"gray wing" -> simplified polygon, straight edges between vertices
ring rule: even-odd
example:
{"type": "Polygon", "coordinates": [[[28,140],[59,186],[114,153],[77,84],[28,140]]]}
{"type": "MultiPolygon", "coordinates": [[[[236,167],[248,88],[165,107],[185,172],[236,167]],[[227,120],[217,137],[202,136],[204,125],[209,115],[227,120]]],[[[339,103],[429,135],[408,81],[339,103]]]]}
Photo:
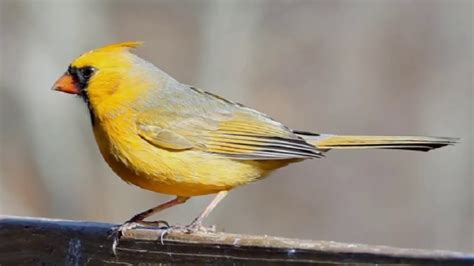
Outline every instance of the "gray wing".
{"type": "Polygon", "coordinates": [[[154,105],[141,112],[137,120],[139,135],[150,143],[161,148],[173,150],[188,150],[193,149],[241,160],[266,160],[322,157],[321,153],[312,145],[286,127],[263,114],[254,110],[207,92],[181,84],[177,84],[162,90],[154,101],[154,105]]]}

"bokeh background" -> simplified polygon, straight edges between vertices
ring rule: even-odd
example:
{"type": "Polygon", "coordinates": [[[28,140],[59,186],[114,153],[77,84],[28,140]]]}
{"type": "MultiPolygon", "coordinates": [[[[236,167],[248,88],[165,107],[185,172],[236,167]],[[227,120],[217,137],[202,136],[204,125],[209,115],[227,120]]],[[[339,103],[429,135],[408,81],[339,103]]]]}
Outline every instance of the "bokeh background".
{"type": "MultiPolygon", "coordinates": [[[[50,217],[121,223],[136,213],[171,198],[127,185],[112,173],[100,156],[93,137],[86,109],[80,99],[51,91],[50,87],[74,57],[92,48],[119,41],[140,40],[146,44],[135,51],[184,83],[195,85],[267,113],[293,128],[329,133],[434,135],[460,137],[461,144],[428,153],[393,151],[332,151],[323,159],[311,160],[279,170],[265,180],[234,190],[207,220],[207,224],[217,224],[218,229],[233,232],[420,248],[474,251],[473,122],[473,1],[278,1],[16,1],[0,0],[1,79],[0,92],[0,214],[50,217]]],[[[159,216],[173,223],[187,223],[203,209],[211,197],[196,197],[184,205],[167,211],[159,216]]]]}

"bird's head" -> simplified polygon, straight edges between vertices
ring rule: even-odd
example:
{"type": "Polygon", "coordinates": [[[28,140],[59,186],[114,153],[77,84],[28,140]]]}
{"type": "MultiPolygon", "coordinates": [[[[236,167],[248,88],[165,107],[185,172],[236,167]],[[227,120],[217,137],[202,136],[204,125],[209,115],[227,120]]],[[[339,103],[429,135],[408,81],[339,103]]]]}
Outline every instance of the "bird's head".
{"type": "Polygon", "coordinates": [[[54,90],[77,95],[81,97],[88,105],[90,110],[96,112],[100,106],[110,106],[114,104],[102,104],[105,103],[113,103],[114,101],[123,103],[127,100],[133,100],[133,94],[138,94],[139,84],[145,84],[147,70],[141,65],[149,65],[144,60],[129,52],[130,48],[135,48],[141,45],[141,42],[123,42],[105,46],[85,53],[77,58],[68,66],[67,70],[56,82],[53,87],[54,90]]]}

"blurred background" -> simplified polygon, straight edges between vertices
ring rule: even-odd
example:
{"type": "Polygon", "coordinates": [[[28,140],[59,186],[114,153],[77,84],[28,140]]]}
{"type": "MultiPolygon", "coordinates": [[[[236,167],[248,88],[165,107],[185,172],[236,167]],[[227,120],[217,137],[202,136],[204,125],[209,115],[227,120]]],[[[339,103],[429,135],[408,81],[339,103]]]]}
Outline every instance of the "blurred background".
{"type": "MultiPolygon", "coordinates": [[[[404,247],[474,251],[473,114],[473,1],[216,1],[16,1],[0,0],[0,50],[1,55],[0,112],[0,214],[87,220],[121,223],[137,213],[172,198],[125,184],[110,170],[101,157],[92,134],[88,114],[82,100],[49,90],[53,83],[65,70],[70,61],[85,51],[113,42],[140,40],[146,42],[136,52],[182,82],[196,86],[262,111],[293,128],[327,133],[425,135],[460,137],[462,141],[457,145],[426,153],[375,150],[369,151],[332,151],[323,159],[309,160],[277,171],[265,180],[234,190],[206,221],[224,231],[312,239],[390,245],[404,247]]],[[[212,197],[195,197],[185,205],[168,210],[156,217],[174,223],[188,224],[212,197]]]]}

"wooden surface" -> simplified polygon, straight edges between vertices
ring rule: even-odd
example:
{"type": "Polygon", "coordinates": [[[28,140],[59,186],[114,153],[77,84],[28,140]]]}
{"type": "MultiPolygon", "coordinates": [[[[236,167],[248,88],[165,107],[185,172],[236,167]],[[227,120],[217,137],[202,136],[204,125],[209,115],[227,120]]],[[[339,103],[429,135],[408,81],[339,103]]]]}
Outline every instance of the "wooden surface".
{"type": "Polygon", "coordinates": [[[163,245],[159,240],[161,230],[151,229],[137,229],[128,231],[118,245],[116,257],[112,252],[112,239],[113,225],[102,223],[45,219],[5,216],[0,216],[0,265],[34,264],[75,265],[121,264],[125,265],[142,263],[161,264],[177,263],[182,264],[257,264],[268,264],[343,263],[366,263],[466,265],[474,265],[474,254],[465,254],[457,252],[393,248],[384,246],[372,246],[357,244],[348,244],[324,241],[299,240],[275,237],[242,235],[223,233],[204,233],[188,234],[180,232],[173,232],[166,236],[163,245]]]}

